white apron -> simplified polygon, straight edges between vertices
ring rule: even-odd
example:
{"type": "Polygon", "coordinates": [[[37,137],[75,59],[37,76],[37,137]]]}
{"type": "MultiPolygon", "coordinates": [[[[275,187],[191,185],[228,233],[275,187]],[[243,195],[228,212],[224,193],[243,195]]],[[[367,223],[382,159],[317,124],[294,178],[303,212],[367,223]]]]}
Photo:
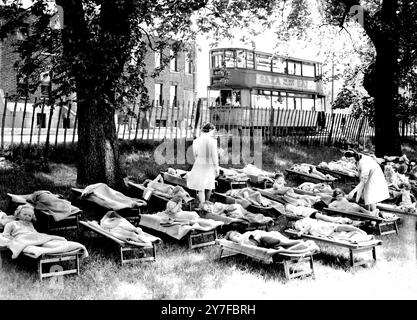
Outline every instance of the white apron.
{"type": "Polygon", "coordinates": [[[365,184],[362,195],[365,205],[378,203],[389,198],[389,192],[387,184],[383,172],[378,163],[368,156],[364,155],[363,154],[358,164],[359,177],[365,184]]]}
{"type": "Polygon", "coordinates": [[[195,161],[192,169],[187,176],[187,188],[198,191],[203,190],[211,190],[215,189],[216,168],[218,167],[218,159],[217,140],[212,137],[210,133],[202,133],[201,136],[194,140],[193,145],[193,150],[195,161]]]}

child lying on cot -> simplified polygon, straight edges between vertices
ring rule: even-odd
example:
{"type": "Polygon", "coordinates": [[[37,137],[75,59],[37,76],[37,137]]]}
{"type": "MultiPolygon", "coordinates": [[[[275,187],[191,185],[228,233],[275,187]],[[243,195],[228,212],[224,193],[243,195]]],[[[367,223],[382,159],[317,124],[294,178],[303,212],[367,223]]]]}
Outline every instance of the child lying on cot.
{"type": "Polygon", "coordinates": [[[114,211],[108,211],[103,217],[100,222],[100,226],[105,230],[117,238],[124,241],[131,241],[141,243],[147,243],[157,241],[161,239],[153,236],[142,231],[142,229],[133,225],[114,211]]]}
{"type": "Polygon", "coordinates": [[[251,245],[259,247],[277,249],[284,248],[293,253],[318,250],[317,246],[314,242],[310,240],[306,241],[298,239],[290,239],[286,237],[277,231],[268,231],[256,230],[254,231],[249,231],[242,234],[236,231],[230,231],[226,234],[225,239],[230,240],[234,242],[247,245],[251,245]]]}
{"type": "Polygon", "coordinates": [[[8,240],[7,246],[12,252],[12,259],[17,258],[22,251],[28,251],[38,256],[45,253],[59,253],[81,249],[84,250],[83,257],[89,256],[84,246],[77,242],[69,241],[62,237],[37,232],[32,223],[35,219],[34,206],[27,204],[18,206],[14,214],[17,219],[6,224],[2,236],[8,240]]]}
{"type": "MultiPolygon", "coordinates": [[[[227,195],[231,196],[237,199],[243,200],[243,204],[244,203],[248,204],[248,202],[255,205],[265,206],[266,207],[270,205],[270,201],[269,201],[262,196],[259,191],[256,191],[250,188],[244,188],[240,189],[232,189],[227,191],[226,194],[227,195]]],[[[245,207],[247,207],[247,205],[241,204],[245,207]]]]}
{"type": "Polygon", "coordinates": [[[177,192],[186,193],[187,199],[191,199],[191,196],[180,186],[175,186],[167,184],[165,184],[162,176],[160,175],[159,175],[153,180],[148,179],[144,181],[143,185],[147,188],[158,191],[158,192],[167,197],[170,198],[177,192]]]}
{"type": "Polygon", "coordinates": [[[304,182],[298,186],[298,189],[312,192],[316,194],[320,194],[325,193],[323,194],[331,195],[333,194],[333,190],[331,186],[325,183],[320,183],[304,182]]]}
{"type": "Polygon", "coordinates": [[[29,234],[37,232],[33,225],[36,219],[33,206],[28,204],[26,205],[22,205],[17,208],[14,214],[15,220],[8,223],[4,226],[3,236],[9,239],[13,239],[15,237],[21,235],[29,234]]]}
{"type": "Polygon", "coordinates": [[[305,206],[310,207],[321,199],[319,196],[303,195],[295,193],[294,189],[290,187],[285,186],[286,183],[283,174],[279,173],[274,183],[272,188],[263,189],[264,191],[269,193],[273,195],[283,195],[286,202],[296,206],[305,206]]]}
{"type": "Polygon", "coordinates": [[[298,231],[298,236],[305,234],[320,237],[332,238],[336,240],[343,240],[353,242],[369,241],[369,240],[373,239],[373,235],[369,235],[364,231],[345,222],[350,220],[350,219],[338,217],[332,217],[316,213],[308,217],[295,221],[293,224],[294,229],[298,231]]]}
{"type": "Polygon", "coordinates": [[[297,164],[293,165],[291,169],[295,171],[313,176],[321,179],[330,180],[335,180],[336,178],[328,174],[324,174],[320,172],[316,169],[314,165],[306,164],[307,163],[303,163],[301,164],[297,164]]]}
{"type": "Polygon", "coordinates": [[[379,211],[377,208],[374,212],[367,210],[356,203],[350,202],[347,198],[344,192],[344,191],[339,188],[336,188],[333,193],[334,202],[333,200],[328,206],[329,209],[342,210],[342,211],[353,212],[362,213],[367,214],[373,216],[377,216],[379,215],[379,211]]]}

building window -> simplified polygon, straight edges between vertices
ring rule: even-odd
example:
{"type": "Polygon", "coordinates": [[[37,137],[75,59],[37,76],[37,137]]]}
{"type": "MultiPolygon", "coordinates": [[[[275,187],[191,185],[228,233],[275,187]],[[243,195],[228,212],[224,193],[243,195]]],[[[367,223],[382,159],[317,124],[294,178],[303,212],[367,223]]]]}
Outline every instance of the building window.
{"type": "Polygon", "coordinates": [[[155,68],[161,68],[162,66],[162,50],[160,50],[155,52],[155,68]]]}
{"type": "Polygon", "coordinates": [[[46,114],[44,113],[37,113],[37,127],[40,128],[46,128],[46,114]]]}
{"type": "Polygon", "coordinates": [[[178,71],[178,57],[177,53],[174,53],[171,49],[170,52],[170,56],[172,57],[170,61],[170,70],[176,72],[178,71]]]}
{"type": "Polygon", "coordinates": [[[185,61],[185,72],[188,74],[192,74],[192,62],[190,58],[186,54],[185,61]]]}
{"type": "Polygon", "coordinates": [[[176,107],[178,102],[177,99],[177,85],[171,85],[170,88],[170,106],[174,106],[176,107]]]}
{"type": "Polygon", "coordinates": [[[163,85],[159,83],[156,83],[155,86],[155,105],[157,106],[161,106],[163,103],[162,91],[163,85]]]}

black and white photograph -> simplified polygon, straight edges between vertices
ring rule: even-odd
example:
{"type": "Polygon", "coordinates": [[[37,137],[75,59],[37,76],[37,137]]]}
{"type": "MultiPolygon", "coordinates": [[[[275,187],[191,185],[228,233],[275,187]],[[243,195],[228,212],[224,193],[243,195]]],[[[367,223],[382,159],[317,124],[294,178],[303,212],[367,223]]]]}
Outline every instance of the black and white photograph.
{"type": "Polygon", "coordinates": [[[416,300],[417,292],[417,1],[411,0],[0,0],[0,300],[99,300],[156,302],[149,316],[164,319],[223,317],[262,318],[258,301],[270,300],[416,300]]]}

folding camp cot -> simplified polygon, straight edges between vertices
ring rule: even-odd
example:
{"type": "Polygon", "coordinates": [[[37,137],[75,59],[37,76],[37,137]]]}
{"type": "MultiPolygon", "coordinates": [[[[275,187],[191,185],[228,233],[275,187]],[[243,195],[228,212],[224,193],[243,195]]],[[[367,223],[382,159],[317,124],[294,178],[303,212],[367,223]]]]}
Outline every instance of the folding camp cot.
{"type": "Polygon", "coordinates": [[[238,243],[224,239],[217,239],[216,242],[220,247],[219,259],[220,259],[241,254],[264,262],[269,264],[272,263],[283,264],[286,279],[292,279],[304,276],[312,276],[313,280],[315,277],[313,255],[316,252],[311,252],[303,254],[283,253],[278,250],[267,248],[256,247],[256,246],[238,243]],[[305,270],[305,264],[309,268],[305,270]]]}
{"type": "MultiPolygon", "coordinates": [[[[274,218],[275,218],[282,213],[275,207],[280,205],[282,206],[283,205],[271,199],[267,199],[270,204],[271,205],[265,206],[259,205],[251,203],[245,208],[244,204],[243,207],[249,211],[256,213],[260,213],[266,216],[268,216],[274,218]]],[[[215,192],[214,192],[212,196],[216,201],[228,204],[240,203],[240,199],[234,197],[223,193],[215,192]]]]}
{"type": "Polygon", "coordinates": [[[349,174],[349,173],[336,170],[333,170],[325,168],[318,166],[316,166],[317,171],[334,176],[336,178],[338,178],[338,180],[345,181],[352,181],[356,182],[360,180],[359,179],[357,175],[349,174]]]}
{"type": "Polygon", "coordinates": [[[183,177],[166,172],[161,172],[164,182],[174,185],[178,185],[182,187],[187,190],[188,190],[187,185],[187,181],[185,177],[183,177]]]}
{"type": "Polygon", "coordinates": [[[120,255],[120,259],[121,265],[128,263],[132,263],[142,261],[156,261],[156,243],[154,242],[147,244],[141,244],[134,242],[129,241],[127,242],[117,238],[97,224],[90,221],[80,221],[80,224],[87,230],[93,232],[102,236],[114,242],[118,249],[120,255]]]}
{"type": "Polygon", "coordinates": [[[241,189],[249,186],[249,177],[245,178],[233,179],[232,177],[224,176],[220,176],[216,179],[217,183],[216,190],[219,192],[226,192],[227,190],[234,189],[241,189]]]}
{"type": "MultiPolygon", "coordinates": [[[[41,231],[47,233],[55,233],[63,231],[74,230],[78,231],[79,227],[79,219],[82,217],[83,211],[77,207],[72,205],[71,208],[71,215],[61,220],[57,221],[50,215],[46,214],[39,210],[35,210],[37,221],[35,224],[36,228],[41,231]]],[[[7,193],[12,203],[16,206],[26,204],[28,199],[32,194],[22,195],[18,195],[7,193]]]]}
{"type": "MultiPolygon", "coordinates": [[[[37,271],[40,280],[43,280],[44,278],[75,274],[79,275],[80,271],[80,258],[83,254],[82,249],[81,249],[61,253],[51,254],[44,254],[38,257],[35,256],[28,253],[22,253],[22,255],[26,257],[31,259],[35,259],[37,263],[37,271]]],[[[2,256],[8,252],[12,252],[5,246],[0,246],[0,268],[2,265],[2,256]]]]}
{"type": "MultiPolygon", "coordinates": [[[[273,186],[274,180],[273,178],[262,175],[246,174],[249,179],[248,184],[253,187],[260,188],[264,189],[269,188],[273,186]]],[[[243,170],[244,169],[235,169],[237,172],[244,173],[243,170]]]]}
{"type": "Polygon", "coordinates": [[[273,220],[269,220],[269,222],[261,223],[251,222],[242,218],[234,218],[224,215],[222,215],[210,212],[204,212],[200,209],[198,212],[201,218],[210,219],[223,222],[224,224],[220,229],[222,233],[232,230],[236,230],[240,232],[245,232],[255,230],[262,230],[267,231],[274,225],[273,220]]]}
{"type": "MultiPolygon", "coordinates": [[[[168,196],[161,194],[156,191],[152,191],[149,196],[145,194],[150,191],[142,184],[135,183],[131,181],[126,182],[130,189],[134,190],[135,196],[137,195],[147,201],[148,205],[149,206],[156,210],[160,209],[161,211],[166,209],[166,203],[170,200],[168,196]]],[[[191,197],[187,202],[182,204],[182,209],[190,211],[193,210],[193,202],[194,198],[191,197]]]]}
{"type": "Polygon", "coordinates": [[[412,210],[407,210],[402,208],[398,206],[393,204],[383,203],[379,203],[376,205],[379,210],[395,213],[405,214],[408,215],[417,216],[417,212],[412,210]]]}
{"type": "MultiPolygon", "coordinates": [[[[72,202],[83,208],[84,212],[92,212],[96,216],[103,216],[107,212],[111,210],[116,212],[133,224],[137,224],[139,220],[139,215],[141,212],[141,207],[131,208],[127,208],[119,210],[114,210],[109,206],[104,206],[97,203],[88,198],[83,198],[82,195],[84,189],[76,188],[71,188],[72,194],[72,202]]],[[[143,204],[143,206],[146,205],[146,201],[140,200],[143,204]]]]}
{"type": "Polygon", "coordinates": [[[327,183],[334,187],[334,181],[338,180],[336,179],[338,178],[332,179],[326,179],[322,178],[309,174],[304,173],[290,169],[286,169],[287,175],[288,176],[293,176],[298,178],[304,181],[318,182],[327,183]]]}
{"type": "Polygon", "coordinates": [[[180,226],[180,223],[174,223],[171,225],[161,225],[158,220],[160,218],[156,215],[150,214],[141,214],[139,224],[142,229],[152,234],[157,234],[163,236],[167,236],[172,239],[179,241],[186,239],[189,249],[192,249],[211,245],[215,244],[215,240],[217,239],[217,227],[223,226],[223,222],[215,221],[213,228],[210,228],[210,230],[199,230],[190,226],[184,230],[179,230],[180,226]]]}
{"type": "Polygon", "coordinates": [[[317,242],[335,246],[347,248],[349,251],[350,261],[350,265],[353,267],[364,265],[370,262],[375,263],[377,258],[376,257],[376,246],[382,245],[382,241],[377,239],[359,243],[354,243],[346,241],[331,239],[333,238],[327,238],[303,234],[299,236],[297,231],[293,229],[288,229],[284,231],[289,235],[298,238],[308,239],[317,242]],[[372,259],[357,261],[356,263],[354,259],[355,254],[363,252],[368,252],[371,251],[372,255],[372,259]]]}
{"type": "Polygon", "coordinates": [[[386,235],[394,233],[398,234],[398,229],[397,222],[399,219],[399,217],[392,219],[386,219],[379,217],[377,217],[362,213],[352,212],[345,211],[327,208],[323,208],[323,212],[328,215],[337,216],[341,216],[358,220],[365,221],[370,221],[375,222],[379,235],[386,235]]]}

